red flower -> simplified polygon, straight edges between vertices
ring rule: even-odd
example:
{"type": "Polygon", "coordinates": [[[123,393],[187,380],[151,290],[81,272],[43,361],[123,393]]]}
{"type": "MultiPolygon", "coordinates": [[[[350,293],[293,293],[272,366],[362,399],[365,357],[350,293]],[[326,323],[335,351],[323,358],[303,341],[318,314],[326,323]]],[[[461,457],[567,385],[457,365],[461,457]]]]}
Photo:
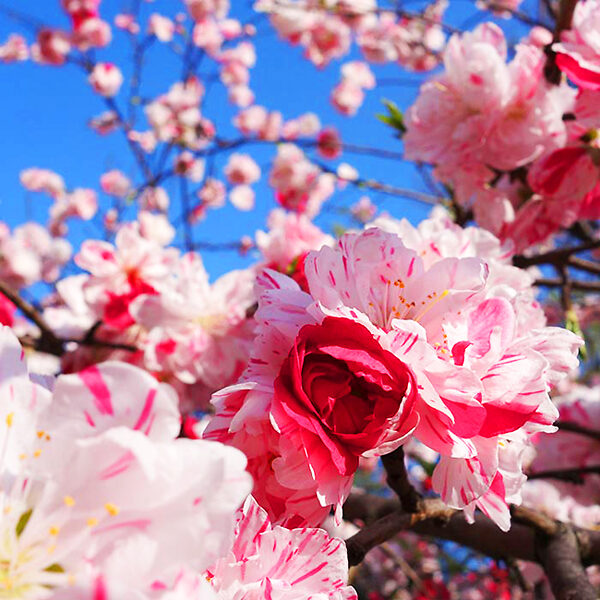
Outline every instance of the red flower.
{"type": "Polygon", "coordinates": [[[385,443],[388,452],[398,446],[413,430],[417,422],[417,417],[413,410],[416,394],[416,385],[414,375],[410,368],[392,353],[384,348],[372,332],[360,323],[347,318],[326,317],[320,325],[306,325],[298,333],[294,345],[275,382],[275,391],[272,409],[273,418],[282,435],[299,442],[308,453],[311,464],[334,464],[340,475],[351,476],[358,468],[358,456],[376,450],[385,443]]]}

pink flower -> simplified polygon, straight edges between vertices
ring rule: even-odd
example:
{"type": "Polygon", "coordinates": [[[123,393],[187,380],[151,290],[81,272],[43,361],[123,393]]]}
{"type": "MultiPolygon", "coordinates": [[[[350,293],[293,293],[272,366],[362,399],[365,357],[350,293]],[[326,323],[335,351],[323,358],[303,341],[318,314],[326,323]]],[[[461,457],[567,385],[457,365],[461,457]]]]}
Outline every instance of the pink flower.
{"type": "Polygon", "coordinates": [[[175,158],[174,165],[174,169],[177,174],[186,177],[196,183],[200,182],[203,179],[205,171],[205,162],[201,159],[196,159],[193,154],[188,151],[184,151],[175,158]]]}
{"type": "Polygon", "coordinates": [[[321,204],[334,192],[333,185],[334,178],[328,174],[322,174],[319,168],[308,160],[300,148],[292,144],[281,144],[278,148],[277,155],[273,162],[269,178],[269,184],[275,188],[277,201],[287,209],[313,216],[319,212],[321,204]]]}
{"type": "Polygon", "coordinates": [[[269,215],[267,223],[269,232],[257,231],[256,236],[256,245],[261,252],[268,267],[286,273],[292,265],[293,262],[311,250],[319,250],[323,245],[333,245],[333,239],[312,223],[308,216],[295,213],[288,213],[281,209],[274,209],[269,215]]]}
{"type": "Polygon", "coordinates": [[[245,185],[254,183],[260,179],[260,168],[250,156],[246,154],[239,154],[235,153],[230,156],[227,164],[224,169],[225,176],[230,183],[236,185],[245,185]]]}
{"type": "Polygon", "coordinates": [[[397,446],[413,431],[417,423],[414,411],[415,403],[416,383],[413,372],[391,352],[385,349],[366,327],[350,319],[327,317],[318,325],[306,325],[298,332],[288,358],[283,362],[279,375],[274,383],[274,394],[271,412],[274,424],[282,435],[304,447],[310,454],[310,463],[317,472],[319,463],[332,461],[341,476],[351,476],[358,469],[358,456],[377,452],[382,445],[397,446]]]}
{"type": "Polygon", "coordinates": [[[114,169],[103,174],[100,179],[100,184],[103,191],[108,194],[116,197],[123,198],[127,196],[132,189],[131,182],[121,171],[114,169]]]}
{"type": "Polygon", "coordinates": [[[140,205],[143,210],[155,210],[165,213],[168,209],[170,201],[167,193],[164,188],[159,186],[155,187],[146,187],[139,196],[139,201],[140,205]]]}
{"type": "Polygon", "coordinates": [[[21,183],[27,190],[37,192],[45,192],[54,198],[58,198],[65,193],[65,184],[63,178],[55,172],[46,169],[32,168],[21,171],[20,176],[21,183]]]}
{"type": "Polygon", "coordinates": [[[232,188],[229,194],[230,201],[238,210],[249,211],[254,208],[255,198],[255,192],[249,185],[237,185],[232,188]]]}
{"type": "Polygon", "coordinates": [[[271,525],[267,514],[250,495],[238,513],[233,546],[229,552],[208,570],[210,581],[220,600],[251,600],[257,592],[275,600],[348,600],[356,600],[356,592],[347,585],[347,559],[345,545],[342,540],[331,538],[323,529],[287,529],[271,525]]]}
{"type": "Polygon", "coordinates": [[[0,46],[0,62],[9,63],[26,60],[29,56],[29,50],[26,41],[22,36],[15,34],[11,34],[5,43],[0,46]]]}
{"type": "Polygon", "coordinates": [[[229,0],[184,0],[191,17],[196,21],[200,21],[208,17],[223,18],[226,16],[229,10],[229,0]]]}
{"type": "Polygon", "coordinates": [[[594,162],[591,151],[584,146],[568,146],[557,150],[536,162],[529,171],[528,178],[528,183],[535,192],[547,197],[564,198],[571,196],[581,200],[594,188],[600,175],[600,170],[594,162]]]}
{"type": "Polygon", "coordinates": [[[373,219],[377,211],[377,207],[372,202],[368,196],[362,196],[357,202],[350,207],[350,211],[353,217],[362,223],[367,223],[373,219]]]}
{"type": "Polygon", "coordinates": [[[112,33],[109,24],[104,20],[97,18],[91,18],[85,20],[82,24],[74,33],[72,38],[73,44],[83,51],[93,48],[102,48],[108,46],[112,39],[112,33]]]}
{"type": "Polygon", "coordinates": [[[324,128],[319,134],[317,138],[317,148],[319,152],[324,158],[331,159],[337,158],[341,155],[343,147],[341,138],[337,130],[332,127],[324,128]]]}
{"type": "Polygon", "coordinates": [[[351,116],[357,112],[364,100],[364,93],[361,87],[349,80],[344,79],[332,90],[331,97],[331,101],[334,107],[343,114],[351,116]]]}
{"type": "Polygon", "coordinates": [[[204,205],[211,208],[221,208],[225,203],[226,189],[222,181],[208,177],[201,189],[196,193],[204,205]]]}
{"type": "Polygon", "coordinates": [[[561,42],[552,46],[553,51],[557,53],[556,64],[578,87],[585,89],[596,90],[600,89],[600,3],[596,0],[587,0],[576,4],[571,29],[563,32],[561,36],[561,42]]]}
{"type": "Polygon", "coordinates": [[[172,40],[174,35],[175,27],[174,23],[168,18],[154,12],[148,19],[148,33],[155,36],[160,42],[168,42],[172,40]]]}
{"type": "Polygon", "coordinates": [[[137,35],[140,31],[140,27],[136,20],[134,15],[121,13],[116,15],[114,21],[115,26],[118,28],[128,32],[133,35],[137,35]]]}
{"type": "Polygon", "coordinates": [[[66,57],[71,49],[71,45],[67,35],[63,32],[57,30],[47,29],[42,29],[38,32],[36,44],[32,48],[32,59],[43,64],[58,65],[64,64],[66,57]]]}
{"type": "Polygon", "coordinates": [[[231,103],[241,108],[245,108],[253,104],[255,100],[254,92],[246,85],[235,85],[228,88],[228,98],[231,103]]]}
{"type": "Polygon", "coordinates": [[[89,77],[88,80],[96,92],[101,95],[107,97],[115,96],[118,92],[123,82],[123,77],[120,70],[113,63],[97,63],[89,77]]]}
{"type": "Polygon", "coordinates": [[[316,65],[320,67],[326,66],[332,59],[338,58],[346,54],[350,48],[351,34],[350,28],[339,19],[333,16],[323,12],[318,16],[307,37],[306,46],[306,57],[316,65]]]}
{"type": "Polygon", "coordinates": [[[374,89],[376,84],[375,76],[367,63],[360,61],[350,61],[341,66],[341,70],[342,78],[364,89],[374,89]]]}

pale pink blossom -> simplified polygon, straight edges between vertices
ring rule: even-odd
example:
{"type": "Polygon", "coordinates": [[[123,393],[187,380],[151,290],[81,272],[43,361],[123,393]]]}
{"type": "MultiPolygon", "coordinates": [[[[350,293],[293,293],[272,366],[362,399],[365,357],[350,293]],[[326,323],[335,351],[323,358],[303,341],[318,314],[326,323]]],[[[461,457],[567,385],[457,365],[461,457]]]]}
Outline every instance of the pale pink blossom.
{"type": "Polygon", "coordinates": [[[170,42],[173,38],[175,30],[175,25],[170,19],[157,13],[150,14],[148,21],[148,33],[155,36],[160,42],[170,42]]]}
{"type": "Polygon", "coordinates": [[[255,200],[255,191],[248,185],[235,185],[229,193],[229,198],[233,206],[235,206],[238,210],[249,211],[254,208],[255,200]]]}
{"type": "Polygon", "coordinates": [[[311,216],[317,214],[322,204],[333,192],[333,176],[321,173],[320,169],[308,160],[300,148],[292,144],[283,144],[278,147],[277,155],[273,162],[269,177],[269,184],[275,189],[278,202],[285,208],[301,213],[305,212],[311,216]]]}
{"type": "Polygon", "coordinates": [[[119,119],[116,113],[112,111],[107,111],[93,118],[89,121],[89,126],[101,135],[106,135],[116,130],[119,125],[119,119]]]}
{"type": "Polygon", "coordinates": [[[225,203],[226,189],[223,182],[217,179],[209,177],[205,181],[203,186],[197,193],[199,198],[205,206],[212,208],[221,208],[225,203]]]}
{"type": "Polygon", "coordinates": [[[269,215],[267,222],[268,232],[256,231],[256,245],[262,254],[268,267],[285,273],[295,260],[306,255],[310,250],[319,250],[323,245],[333,245],[333,239],[310,221],[310,219],[305,215],[285,211],[281,209],[274,209],[269,215]]]}
{"type": "Polygon", "coordinates": [[[55,172],[46,169],[32,168],[21,171],[20,176],[20,182],[27,190],[37,192],[44,192],[55,198],[57,198],[64,194],[66,190],[63,178],[55,172]]]}
{"type": "Polygon", "coordinates": [[[345,545],[342,540],[330,537],[323,529],[287,529],[271,525],[267,514],[250,495],[238,513],[234,542],[230,551],[208,570],[212,587],[216,590],[219,598],[223,600],[250,600],[258,592],[270,595],[273,600],[355,600],[357,596],[353,588],[347,585],[347,558],[345,545]]]}
{"type": "Polygon", "coordinates": [[[188,151],[184,151],[175,158],[174,165],[174,169],[177,174],[186,177],[196,183],[200,182],[203,179],[205,171],[205,164],[203,160],[198,158],[195,158],[193,154],[188,151]]]}
{"type": "Polygon", "coordinates": [[[158,214],[143,210],[138,213],[138,219],[140,227],[140,234],[147,239],[155,242],[162,246],[166,246],[171,243],[175,236],[175,230],[165,214],[158,213],[158,214]]]}
{"type": "Polygon", "coordinates": [[[134,15],[121,13],[116,15],[114,19],[114,23],[116,27],[123,30],[128,32],[133,35],[137,35],[140,31],[140,27],[136,20],[134,15]]]}
{"type": "Polygon", "coordinates": [[[224,18],[230,9],[229,0],[184,0],[191,17],[196,21],[200,21],[208,17],[224,18]]]}
{"type": "Polygon", "coordinates": [[[112,33],[109,24],[104,20],[97,18],[91,18],[85,20],[75,31],[72,38],[73,44],[83,51],[93,48],[102,48],[108,46],[112,39],[112,33]]]}
{"type": "MultiPolygon", "coordinates": [[[[233,271],[220,278],[211,286],[208,281],[208,276],[198,255],[189,252],[176,265],[173,280],[170,285],[163,287],[159,295],[142,295],[133,302],[131,311],[136,321],[143,325],[149,332],[145,350],[145,361],[148,369],[172,374],[181,381],[189,384],[200,381],[213,390],[231,383],[243,370],[247,357],[251,324],[246,322],[246,310],[254,301],[253,284],[253,273],[246,271],[233,271]]],[[[202,399],[197,397],[196,402],[201,403],[202,399]]]]}
{"type": "Polygon", "coordinates": [[[561,42],[553,45],[552,49],[557,53],[556,64],[578,87],[585,89],[596,90],[600,89],[600,35],[599,31],[600,17],[600,3],[596,0],[587,0],[577,4],[574,10],[571,29],[561,32],[561,42]]]}
{"type": "Polygon", "coordinates": [[[165,189],[159,186],[151,186],[145,188],[141,193],[138,200],[142,210],[166,212],[168,210],[170,202],[169,197],[165,189]]]}
{"type": "Polygon", "coordinates": [[[352,116],[358,111],[364,100],[364,92],[362,88],[355,83],[346,79],[342,79],[342,81],[334,87],[331,93],[331,101],[334,107],[340,112],[345,115],[352,116]]]}
{"type": "Polygon", "coordinates": [[[108,194],[120,198],[126,197],[132,191],[132,184],[128,177],[126,177],[121,171],[114,169],[103,174],[100,179],[100,184],[103,191],[108,194]]]}
{"type": "Polygon", "coordinates": [[[145,109],[146,115],[158,139],[167,142],[175,141],[182,145],[192,149],[200,149],[214,134],[214,128],[210,122],[203,118],[200,109],[200,103],[204,93],[204,88],[201,82],[196,78],[192,77],[183,82],[178,82],[172,85],[168,93],[162,95],[147,105],[145,109]]]}
{"type": "Polygon", "coordinates": [[[362,223],[366,223],[372,220],[377,212],[377,208],[368,196],[362,196],[359,200],[350,207],[350,211],[353,217],[362,223]]]}
{"type": "Polygon", "coordinates": [[[246,85],[233,85],[228,88],[228,98],[231,103],[241,108],[245,108],[253,104],[255,100],[254,92],[246,85]]]}
{"type": "Polygon", "coordinates": [[[234,119],[234,125],[243,133],[247,135],[255,135],[261,139],[272,140],[278,139],[280,134],[283,123],[282,114],[276,111],[268,112],[263,106],[253,105],[241,111],[234,119]]]}
{"type": "Polygon", "coordinates": [[[360,61],[350,61],[341,66],[341,72],[342,78],[354,84],[363,89],[374,89],[376,84],[375,76],[367,63],[360,61]]]}
{"type": "Polygon", "coordinates": [[[0,499],[6,509],[1,528],[8,565],[3,578],[14,594],[66,597],[59,590],[72,588],[73,578],[81,583],[93,572],[107,572],[109,578],[125,579],[128,589],[150,589],[152,581],[168,581],[183,566],[203,571],[220,558],[231,544],[235,512],[251,487],[243,455],[233,449],[196,440],[176,440],[180,425],[174,392],[143,371],[121,363],[108,363],[57,379],[52,393],[29,379],[23,353],[14,335],[6,328],[0,332],[0,359],[3,365],[0,386],[8,400],[3,404],[0,431],[3,453],[0,499]],[[202,539],[200,552],[195,540],[202,539]],[[168,539],[179,539],[174,547],[168,539]]]}
{"type": "Polygon", "coordinates": [[[207,18],[197,22],[194,27],[193,32],[193,41],[196,46],[205,50],[210,56],[217,56],[224,41],[223,35],[217,23],[212,19],[207,18]]]}
{"type": "Polygon", "coordinates": [[[0,62],[9,63],[27,60],[29,57],[29,50],[25,39],[21,36],[17,34],[11,34],[5,43],[0,46],[0,62]]]}
{"type": "Polygon", "coordinates": [[[238,185],[245,185],[254,183],[260,179],[260,168],[250,155],[246,154],[232,153],[224,169],[224,173],[227,179],[231,184],[238,185]]]}
{"type": "Polygon", "coordinates": [[[123,77],[120,69],[111,63],[97,63],[88,79],[94,90],[99,94],[106,97],[111,97],[117,94],[123,82],[123,77]]]}
{"type": "Polygon", "coordinates": [[[310,137],[316,135],[322,127],[318,116],[313,113],[305,113],[297,118],[285,122],[282,129],[282,138],[289,140],[293,140],[299,137],[310,137]]]}
{"type": "Polygon", "coordinates": [[[66,234],[66,229],[65,222],[67,218],[76,217],[85,220],[89,220],[93,218],[97,211],[98,207],[97,196],[95,190],[84,188],[77,188],[71,192],[63,195],[56,199],[49,211],[50,220],[48,226],[50,231],[53,235],[60,236],[66,234]]]}
{"type": "Polygon", "coordinates": [[[459,203],[468,204],[474,194],[495,178],[495,170],[509,171],[526,164],[565,144],[567,131],[562,115],[572,109],[574,99],[572,91],[566,85],[552,86],[546,82],[543,72],[546,59],[542,51],[532,46],[519,45],[512,61],[506,65],[506,42],[500,29],[488,22],[461,36],[453,35],[444,52],[445,74],[423,85],[416,102],[406,113],[407,132],[404,137],[406,158],[436,164],[435,174],[440,180],[453,185],[459,203]]]}
{"type": "Polygon", "coordinates": [[[42,64],[61,65],[66,61],[66,57],[69,53],[71,49],[71,44],[66,33],[58,30],[47,29],[43,29],[38,32],[36,43],[31,47],[32,59],[42,64]]]}

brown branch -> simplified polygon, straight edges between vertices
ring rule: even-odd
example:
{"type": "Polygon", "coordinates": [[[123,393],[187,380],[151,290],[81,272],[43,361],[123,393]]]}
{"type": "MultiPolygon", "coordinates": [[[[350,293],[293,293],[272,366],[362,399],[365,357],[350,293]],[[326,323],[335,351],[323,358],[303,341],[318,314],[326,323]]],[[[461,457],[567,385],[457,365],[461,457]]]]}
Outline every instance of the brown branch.
{"type": "Polygon", "coordinates": [[[568,260],[568,265],[576,269],[595,274],[600,274],[600,263],[580,258],[575,256],[571,256],[568,260]]]}
{"type": "Polygon", "coordinates": [[[600,431],[589,428],[572,422],[560,420],[554,423],[561,430],[568,432],[580,434],[594,439],[600,442],[600,431]]]}
{"type": "Polygon", "coordinates": [[[40,333],[39,338],[26,335],[20,338],[21,345],[45,353],[60,357],[65,354],[65,343],[74,342],[80,345],[97,347],[134,352],[139,351],[137,347],[128,344],[98,340],[95,335],[100,323],[95,324],[82,339],[68,338],[60,338],[53,331],[36,308],[24,299],[14,290],[4,282],[0,280],[0,292],[18,308],[26,318],[36,325],[40,333]]]}
{"type": "Polygon", "coordinates": [[[582,484],[586,482],[584,476],[588,474],[600,474],[600,465],[594,465],[590,466],[568,469],[562,469],[539,471],[527,474],[528,479],[556,479],[565,481],[576,484],[582,484]]]}
{"type": "MultiPolygon", "coordinates": [[[[544,555],[539,546],[540,532],[548,538],[562,535],[563,525],[536,511],[522,507],[513,507],[513,524],[508,532],[501,531],[494,522],[481,513],[477,513],[473,524],[467,523],[461,511],[442,510],[438,500],[424,499],[425,511],[409,514],[403,512],[398,502],[368,494],[352,494],[344,506],[344,518],[353,521],[362,521],[368,525],[347,541],[350,543],[351,560],[356,561],[384,538],[389,539],[401,531],[409,529],[415,533],[455,542],[488,556],[500,560],[510,558],[543,564],[544,555]],[[369,531],[375,525],[375,531],[369,531]]],[[[600,532],[573,527],[572,531],[577,541],[580,565],[600,564],[600,532]]]]}
{"type": "Polygon", "coordinates": [[[20,296],[18,292],[14,290],[4,282],[0,280],[0,292],[18,308],[23,314],[27,318],[37,326],[40,332],[40,337],[36,339],[37,347],[40,351],[60,356],[64,351],[63,341],[59,339],[45,321],[39,312],[28,302],[20,296]]]}
{"type": "MultiPolygon", "coordinates": [[[[561,33],[566,30],[570,29],[573,16],[577,0],[560,0],[557,17],[554,30],[553,43],[560,41],[561,33]]],[[[549,83],[555,85],[559,85],[562,79],[562,74],[556,63],[556,54],[552,48],[552,43],[545,48],[547,57],[546,64],[544,68],[544,76],[549,83]]]]}
{"type": "Polygon", "coordinates": [[[399,447],[394,451],[381,457],[382,462],[387,474],[387,484],[397,495],[404,511],[408,513],[416,513],[420,508],[420,503],[421,497],[409,481],[406,469],[403,447],[399,447]]]}
{"type": "MultiPolygon", "coordinates": [[[[569,280],[569,287],[574,290],[593,291],[600,291],[600,282],[597,281],[569,280]]],[[[565,288],[565,281],[561,278],[539,278],[534,281],[534,285],[545,287],[565,288]]]]}
{"type": "Polygon", "coordinates": [[[598,595],[588,579],[581,561],[579,542],[572,528],[560,522],[555,533],[550,537],[538,531],[536,538],[536,550],[547,577],[556,600],[597,600],[598,595]]]}
{"type": "Polygon", "coordinates": [[[417,523],[429,520],[439,520],[446,521],[456,512],[447,506],[439,499],[427,499],[419,502],[418,511],[410,513],[404,512],[400,509],[389,513],[362,529],[346,541],[349,562],[350,566],[360,564],[368,551],[390,539],[401,531],[414,528],[417,523]]]}
{"type": "Polygon", "coordinates": [[[564,247],[559,248],[537,255],[531,256],[517,255],[513,256],[513,264],[518,267],[523,268],[527,268],[531,266],[546,264],[557,265],[568,263],[571,256],[575,254],[600,247],[600,239],[596,239],[576,246],[564,247]]]}

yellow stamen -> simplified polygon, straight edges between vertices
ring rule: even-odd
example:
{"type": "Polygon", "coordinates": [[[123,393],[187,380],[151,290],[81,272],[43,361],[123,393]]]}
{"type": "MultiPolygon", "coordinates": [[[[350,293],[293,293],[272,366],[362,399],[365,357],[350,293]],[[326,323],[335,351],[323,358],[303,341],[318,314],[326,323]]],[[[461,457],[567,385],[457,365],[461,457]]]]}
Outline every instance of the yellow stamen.
{"type": "Polygon", "coordinates": [[[119,508],[114,504],[109,502],[104,505],[105,510],[112,516],[116,516],[119,512],[119,508]]]}

